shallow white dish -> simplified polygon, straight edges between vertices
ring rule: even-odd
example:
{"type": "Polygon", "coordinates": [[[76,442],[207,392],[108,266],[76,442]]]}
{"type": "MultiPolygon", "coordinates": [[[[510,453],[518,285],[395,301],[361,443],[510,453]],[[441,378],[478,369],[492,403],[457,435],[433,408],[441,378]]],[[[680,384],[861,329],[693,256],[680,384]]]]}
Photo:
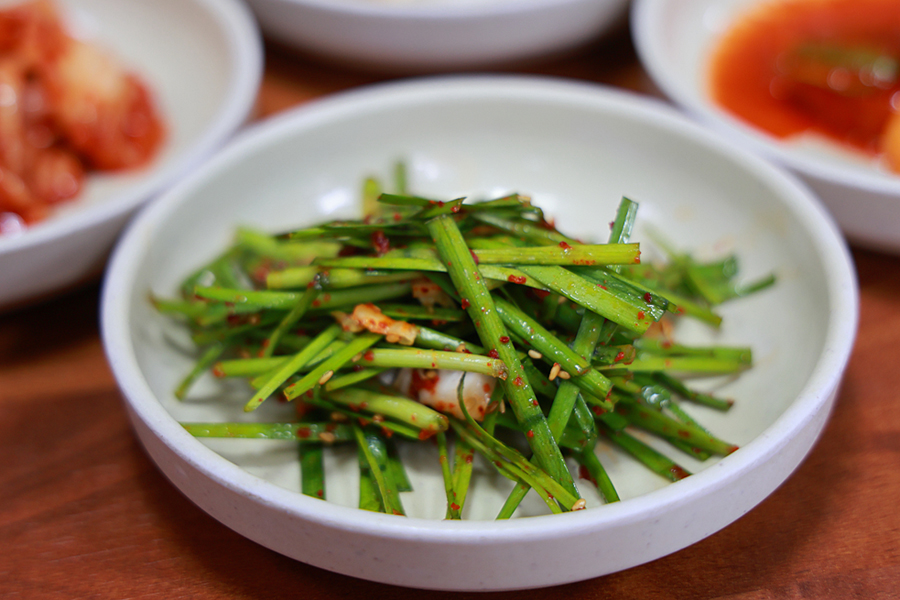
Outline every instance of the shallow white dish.
{"type": "Polygon", "coordinates": [[[804,138],[793,141],[783,141],[745,124],[716,106],[709,97],[707,80],[708,62],[718,40],[746,9],[767,0],[699,0],[688,2],[673,0],[636,0],[632,7],[633,37],[642,63],[662,91],[697,118],[733,140],[795,171],[809,184],[832,213],[845,234],[854,243],[896,253],[900,252],[900,174],[888,172],[885,168],[821,139],[804,138]]]}
{"type": "MultiPolygon", "coordinates": [[[[225,525],[275,551],[326,569],[396,585],[451,590],[495,590],[545,586],[589,578],[628,568],[679,550],[719,530],[751,509],[784,481],[809,451],[826,421],[854,340],[858,309],[855,275],[837,228],[806,188],[767,162],[729,146],[661,103],[593,85],[538,78],[500,77],[447,77],[374,86],[312,103],[252,128],[141,214],[129,228],[111,259],[101,304],[104,346],[137,434],[155,463],[184,494],[225,525]],[[702,422],[742,448],[719,462],[681,461],[697,474],[671,485],[611,449],[601,455],[624,501],[603,506],[582,481],[588,511],[492,521],[511,483],[480,468],[466,522],[443,521],[443,491],[435,461],[415,461],[409,466],[416,491],[403,499],[411,519],[356,510],[355,457],[338,456],[329,464],[328,503],[300,495],[294,444],[231,439],[201,443],[179,426],[178,421],[235,420],[250,391],[204,380],[190,401],[175,402],[171,391],[192,363],[179,326],[153,312],[147,292],[173,295],[181,278],[225,248],[239,223],[279,231],[338,215],[353,216],[363,175],[388,174],[397,158],[407,161],[412,189],[427,196],[492,195],[515,190],[531,194],[564,231],[602,238],[622,194],[640,202],[639,221],[663,227],[672,240],[702,255],[737,251],[748,280],[775,271],[779,284],[764,293],[723,306],[725,325],[719,333],[687,325],[683,340],[750,344],[757,366],[720,390],[738,401],[729,414],[696,410],[702,422]]],[[[269,420],[286,406],[268,402],[252,416],[269,420]]],[[[522,514],[539,514],[532,503],[522,514]]]]}
{"type": "Polygon", "coordinates": [[[87,277],[98,274],[121,228],[139,206],[216,149],[243,124],[253,107],[262,71],[262,47],[258,30],[250,11],[237,0],[136,0],[125,4],[117,0],[60,0],[58,4],[70,32],[103,48],[128,69],[137,73],[148,85],[160,109],[168,134],[158,157],[146,168],[120,174],[91,174],[80,196],[64,205],[52,216],[17,235],[0,235],[0,309],[23,303],[79,283],[87,277]]]}
{"type": "Polygon", "coordinates": [[[486,67],[535,57],[572,48],[597,36],[624,17],[628,0],[248,0],[266,34],[282,42],[330,58],[378,70],[425,71],[486,67]]]}

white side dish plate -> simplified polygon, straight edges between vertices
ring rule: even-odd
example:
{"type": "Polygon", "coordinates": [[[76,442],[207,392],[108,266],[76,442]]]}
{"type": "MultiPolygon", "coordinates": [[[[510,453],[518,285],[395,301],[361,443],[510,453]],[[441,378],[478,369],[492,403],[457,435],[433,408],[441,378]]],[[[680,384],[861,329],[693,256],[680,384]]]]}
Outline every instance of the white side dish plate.
{"type": "Polygon", "coordinates": [[[138,207],[214,151],[244,123],[253,108],[262,72],[262,43],[251,12],[238,0],[137,0],[126,3],[115,0],[61,0],[57,3],[71,34],[97,45],[147,84],[161,112],[168,136],[158,156],[149,166],[135,171],[90,174],[79,197],[62,205],[54,215],[18,234],[0,235],[0,309],[12,307],[63,290],[99,273],[120,230],[138,207]]]}
{"type": "MultiPolygon", "coordinates": [[[[305,105],[253,127],[142,213],[124,235],[108,270],[102,306],[103,342],[135,429],[150,456],[176,487],[216,519],[260,544],[301,561],[352,576],[397,585],[446,590],[502,590],[547,586],[590,578],[625,569],[677,551],[721,529],[757,505],[789,476],[812,447],[827,419],[854,340],[858,312],[855,276],[839,231],[808,190],[789,175],[752,154],[733,148],[661,103],[594,85],[539,78],[487,77],[429,78],[359,89],[305,105]],[[479,465],[464,521],[444,521],[445,498],[434,449],[426,443],[407,466],[416,490],[403,498],[409,518],[357,510],[355,453],[334,453],[326,465],[328,502],[300,495],[295,444],[255,440],[198,440],[187,433],[178,422],[239,420],[250,390],[205,379],[183,403],[173,399],[173,388],[194,363],[183,329],[151,308],[147,294],[173,295],[183,277],[227,247],[238,224],[279,232],[330,218],[354,216],[364,175],[388,175],[397,159],[406,161],[413,191],[434,198],[487,197],[513,191],[529,194],[563,230],[585,239],[603,240],[623,194],[640,203],[638,224],[654,226],[684,248],[707,258],[735,251],[748,281],[774,271],[779,282],[767,291],[723,306],[724,327],[716,332],[689,323],[680,331],[683,341],[751,345],[756,366],[738,379],[714,383],[737,403],[727,414],[690,407],[711,430],[742,448],[723,459],[698,463],[680,454],[677,459],[697,474],[671,485],[610,447],[599,454],[624,500],[605,506],[582,480],[588,510],[548,516],[538,503],[527,503],[511,521],[492,521],[512,483],[479,465]]],[[[269,421],[292,407],[269,401],[249,417],[269,421]]]]}
{"type": "Polygon", "coordinates": [[[754,6],[770,0],[698,0],[690,2],[675,0],[635,0],[632,9],[633,37],[642,63],[661,90],[694,117],[739,144],[791,169],[806,181],[831,212],[850,241],[861,245],[900,254],[900,174],[890,172],[874,160],[868,160],[823,139],[804,136],[789,140],[780,140],[744,123],[714,104],[708,93],[707,65],[718,41],[739,18],[754,6]]]}
{"type": "Polygon", "coordinates": [[[571,49],[600,35],[609,28],[623,21],[629,0],[248,0],[266,34],[281,42],[325,57],[376,70],[419,72],[489,67],[571,49]]]}

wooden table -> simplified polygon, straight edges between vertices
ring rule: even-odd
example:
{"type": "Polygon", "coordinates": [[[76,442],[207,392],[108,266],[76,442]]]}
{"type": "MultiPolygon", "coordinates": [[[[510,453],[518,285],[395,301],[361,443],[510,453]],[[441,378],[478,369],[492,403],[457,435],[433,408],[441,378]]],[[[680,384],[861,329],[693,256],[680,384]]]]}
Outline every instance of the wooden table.
{"type": "MultiPolygon", "coordinates": [[[[235,534],[189,502],[155,469],[133,436],[101,347],[97,323],[99,285],[94,283],[65,296],[0,317],[0,583],[0,598],[345,598],[416,598],[422,593],[353,579],[294,562],[235,534]]],[[[786,598],[900,598],[900,331],[900,258],[857,249],[853,253],[859,274],[862,308],[858,340],[834,414],[816,448],[791,478],[757,508],[726,529],[686,549],[652,563],[598,579],[550,589],[516,592],[515,598],[724,598],[748,600],[786,598]]],[[[387,78],[325,65],[270,45],[266,73],[258,104],[261,117],[322,95],[387,78]]],[[[570,56],[513,70],[564,76],[617,85],[647,94],[657,94],[638,64],[625,28],[570,56]]]]}

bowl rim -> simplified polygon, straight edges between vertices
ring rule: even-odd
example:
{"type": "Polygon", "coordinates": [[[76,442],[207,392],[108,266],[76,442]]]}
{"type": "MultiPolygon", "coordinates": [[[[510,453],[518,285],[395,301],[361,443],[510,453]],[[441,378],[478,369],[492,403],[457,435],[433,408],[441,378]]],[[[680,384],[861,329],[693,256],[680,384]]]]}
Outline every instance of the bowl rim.
{"type": "MultiPolygon", "coordinates": [[[[892,177],[890,173],[872,173],[836,162],[822,161],[813,156],[798,152],[769,135],[743,122],[736,117],[706,101],[702,89],[693,94],[666,66],[668,53],[664,49],[659,34],[663,10],[666,6],[673,4],[673,0],[633,0],[631,11],[631,29],[636,51],[647,72],[665,94],[697,118],[736,140],[747,145],[751,150],[811,177],[848,188],[857,188],[878,194],[900,196],[900,176],[892,177]]],[[[771,0],[753,0],[760,4],[771,0]]]]}
{"type": "MultiPolygon", "coordinates": [[[[363,19],[372,19],[422,21],[439,21],[449,19],[456,21],[464,21],[508,17],[535,12],[539,13],[548,10],[558,11],[567,8],[605,3],[612,5],[626,5],[631,0],[495,0],[458,4],[451,1],[418,3],[395,3],[377,1],[363,2],[356,0],[260,0],[266,3],[279,3],[287,6],[304,7],[328,14],[343,15],[363,19]]],[[[247,0],[251,5],[258,0],[247,0]]]]}
{"type": "Polygon", "coordinates": [[[249,8],[238,0],[189,0],[200,7],[215,20],[227,40],[232,61],[227,89],[223,95],[225,101],[214,117],[210,125],[199,138],[189,145],[181,156],[145,179],[100,203],[57,217],[52,216],[29,227],[20,233],[0,236],[0,256],[21,252],[91,229],[109,221],[126,216],[193,168],[219,146],[244,122],[252,108],[262,76],[263,58],[262,39],[249,8]]]}
{"type": "Polygon", "coordinates": [[[850,355],[858,322],[858,294],[850,254],[833,221],[804,185],[792,175],[749,152],[730,145],[659,100],[600,85],[542,76],[514,75],[453,75],[408,79],[370,85],[312,101],[249,127],[202,167],[167,192],[130,224],[113,254],[101,297],[101,332],[106,355],[128,406],[182,459],[220,485],[294,517],[312,520],[339,530],[392,539],[464,544],[483,540],[486,534],[501,542],[537,535],[557,538],[579,531],[637,520],[651,510],[682,505],[726,485],[777,453],[791,435],[803,429],[832,399],[850,355]],[[139,369],[129,334],[130,302],[135,275],[131,265],[141,259],[158,226],[218,173],[275,140],[300,134],[303,129],[363,109],[443,99],[493,97],[499,94],[556,102],[575,102],[601,110],[641,116],[670,135],[686,136],[737,161],[780,191],[792,211],[800,212],[823,265],[831,310],[824,344],[808,381],[782,415],[753,440],[711,468],[641,496],[589,510],[503,521],[447,521],[383,515],[309,498],[256,477],[223,458],[184,431],[156,398],[139,369]]]}

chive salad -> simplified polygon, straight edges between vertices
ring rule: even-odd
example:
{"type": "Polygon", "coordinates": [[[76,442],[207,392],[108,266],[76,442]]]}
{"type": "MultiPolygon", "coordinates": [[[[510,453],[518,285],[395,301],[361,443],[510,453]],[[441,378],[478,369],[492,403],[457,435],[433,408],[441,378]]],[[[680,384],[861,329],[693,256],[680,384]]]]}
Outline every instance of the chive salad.
{"type": "Polygon", "coordinates": [[[372,177],[364,182],[362,220],[336,221],[273,235],[240,228],[233,246],[182,282],[178,299],[151,298],[157,309],[189,327],[200,358],[173,393],[182,400],[200,375],[246,379],[251,387],[244,410],[250,413],[264,402],[294,402],[296,417],[284,422],[226,422],[181,424],[194,436],[298,441],[302,494],[327,498],[323,456],[331,445],[355,445],[359,464],[359,508],[403,516],[403,493],[412,489],[396,447],[400,444],[435,444],[446,495],[446,519],[462,518],[476,455],[515,483],[496,518],[509,518],[532,489],[554,514],[586,507],[575,480],[590,482],[606,503],[620,499],[596,452],[598,443],[618,447],[660,476],[674,482],[691,474],[675,461],[680,452],[701,460],[731,453],[738,447],[709,433],[683,406],[694,403],[727,412],[733,401],[690,388],[684,376],[736,374],[752,366],[750,347],[686,346],[672,338],[672,321],[688,317],[718,328],[717,304],[772,286],[772,275],[747,285],[738,284],[735,256],[704,263],[663,243],[665,264],[641,263],[640,245],[630,240],[639,205],[623,197],[604,244],[587,244],[561,233],[527,197],[516,194],[485,201],[437,201],[408,193],[403,165],[398,165],[390,194],[372,177]],[[673,450],[665,455],[643,441],[648,434],[666,440],[673,450]]]}

